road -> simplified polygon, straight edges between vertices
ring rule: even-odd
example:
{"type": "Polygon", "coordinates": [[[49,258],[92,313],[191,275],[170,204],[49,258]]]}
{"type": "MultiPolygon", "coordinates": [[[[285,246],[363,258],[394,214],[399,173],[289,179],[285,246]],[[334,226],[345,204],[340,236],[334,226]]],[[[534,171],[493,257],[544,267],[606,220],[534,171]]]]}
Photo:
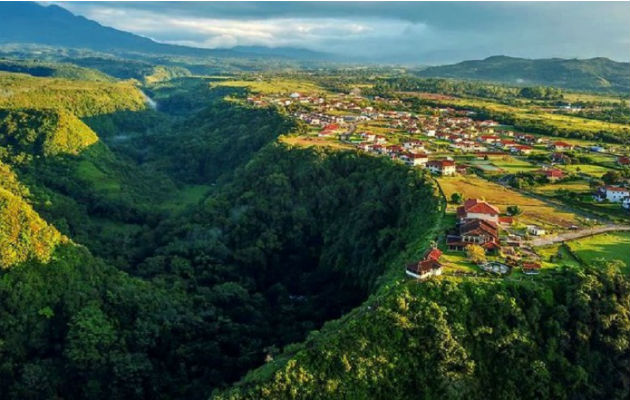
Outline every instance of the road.
{"type": "Polygon", "coordinates": [[[610,225],[601,226],[573,231],[566,232],[550,236],[542,237],[533,239],[528,242],[531,246],[536,247],[544,246],[590,236],[602,233],[621,231],[630,231],[630,225],[608,224],[610,225]]]}

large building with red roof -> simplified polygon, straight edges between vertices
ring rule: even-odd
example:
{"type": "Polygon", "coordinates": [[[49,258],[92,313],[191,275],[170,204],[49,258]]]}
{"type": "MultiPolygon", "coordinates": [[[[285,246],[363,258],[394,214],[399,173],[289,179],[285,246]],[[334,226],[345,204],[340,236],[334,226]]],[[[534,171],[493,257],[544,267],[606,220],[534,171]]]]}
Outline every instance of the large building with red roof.
{"type": "Polygon", "coordinates": [[[488,221],[497,224],[499,221],[499,215],[500,213],[498,208],[484,201],[476,199],[468,199],[463,203],[465,204],[457,208],[457,216],[460,221],[463,222],[467,220],[479,219],[488,221]]]}

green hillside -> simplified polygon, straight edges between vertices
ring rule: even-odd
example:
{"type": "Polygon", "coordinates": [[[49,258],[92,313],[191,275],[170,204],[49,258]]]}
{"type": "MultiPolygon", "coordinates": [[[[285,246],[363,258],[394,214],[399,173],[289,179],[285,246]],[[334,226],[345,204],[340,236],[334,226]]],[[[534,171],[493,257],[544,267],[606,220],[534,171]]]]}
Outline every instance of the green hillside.
{"type": "Polygon", "coordinates": [[[341,398],[364,399],[589,399],[624,398],[630,379],[620,373],[627,368],[628,336],[630,332],[628,305],[630,301],[630,284],[618,271],[592,269],[584,272],[564,271],[546,282],[500,283],[479,280],[408,283],[395,286],[385,294],[375,297],[340,322],[331,323],[318,334],[311,337],[302,345],[292,347],[285,355],[253,372],[233,390],[216,394],[213,399],[320,399],[341,398]],[[616,302],[619,307],[607,307],[616,302]]]}
{"type": "Polygon", "coordinates": [[[53,156],[63,154],[77,154],[86,148],[96,143],[99,139],[94,132],[78,118],[66,111],[60,110],[0,110],[0,146],[6,147],[17,156],[19,154],[31,156],[53,156]]]}
{"type": "Polygon", "coordinates": [[[28,191],[19,184],[16,177],[6,164],[0,163],[0,269],[5,269],[29,260],[36,260],[42,262],[48,262],[56,245],[67,240],[59,232],[40,217],[25,200],[23,196],[27,195],[28,191]]]}
{"type": "Polygon", "coordinates": [[[39,77],[50,77],[103,82],[113,82],[113,78],[99,71],[92,69],[80,67],[69,63],[52,63],[30,60],[22,60],[0,59],[0,71],[19,73],[23,73],[39,77]]]}
{"type": "Polygon", "coordinates": [[[141,110],[146,108],[145,100],[141,92],[131,82],[121,82],[115,83],[84,81],[50,78],[35,77],[23,74],[0,72],[0,108],[51,108],[64,110],[72,113],[78,117],[84,117],[117,112],[127,110],[141,110]]]}
{"type": "Polygon", "coordinates": [[[419,71],[418,75],[425,77],[435,77],[479,80],[500,82],[519,85],[545,85],[578,90],[586,90],[627,94],[630,89],[630,67],[628,63],[617,62],[604,58],[580,59],[540,59],[536,60],[501,56],[494,56],[482,60],[466,61],[451,65],[431,67],[419,71]]]}

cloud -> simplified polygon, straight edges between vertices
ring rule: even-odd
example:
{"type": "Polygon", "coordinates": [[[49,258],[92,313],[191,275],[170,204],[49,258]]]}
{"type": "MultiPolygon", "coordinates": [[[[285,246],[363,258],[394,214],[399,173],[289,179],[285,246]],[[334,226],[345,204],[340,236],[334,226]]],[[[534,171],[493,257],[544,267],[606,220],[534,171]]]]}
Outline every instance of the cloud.
{"type": "Polygon", "coordinates": [[[161,42],[208,48],[227,48],[242,45],[277,47],[289,46],[369,58],[379,61],[431,63],[457,61],[468,58],[480,58],[497,54],[531,57],[582,57],[605,56],[617,59],[628,60],[627,46],[630,28],[625,19],[630,9],[630,3],[438,3],[353,2],[349,3],[305,2],[215,2],[211,3],[163,2],[80,3],[61,2],[56,4],[108,26],[146,36],[161,42]]]}

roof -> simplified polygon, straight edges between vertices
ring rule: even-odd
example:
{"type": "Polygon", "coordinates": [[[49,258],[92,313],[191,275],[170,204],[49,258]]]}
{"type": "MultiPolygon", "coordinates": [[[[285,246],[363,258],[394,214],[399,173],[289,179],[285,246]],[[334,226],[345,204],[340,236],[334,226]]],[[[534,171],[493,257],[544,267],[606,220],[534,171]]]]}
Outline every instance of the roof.
{"type": "Polygon", "coordinates": [[[504,224],[511,225],[513,222],[513,218],[509,216],[500,216],[499,218],[499,222],[500,224],[504,224]]]}
{"type": "Polygon", "coordinates": [[[525,269],[529,269],[530,270],[535,269],[539,269],[541,268],[541,264],[540,263],[532,262],[524,262],[522,266],[524,270],[525,269]]]}
{"type": "Polygon", "coordinates": [[[547,169],[549,170],[545,170],[541,171],[547,176],[550,177],[560,177],[564,176],[564,172],[562,170],[556,169],[547,169]]]}
{"type": "Polygon", "coordinates": [[[484,201],[476,199],[467,199],[462,206],[458,207],[457,213],[460,218],[465,218],[467,213],[472,213],[494,215],[499,215],[499,211],[498,208],[484,201]]]}
{"type": "Polygon", "coordinates": [[[438,166],[441,168],[449,166],[455,166],[455,162],[451,160],[433,160],[428,162],[429,165],[433,165],[438,166]]]}
{"type": "Polygon", "coordinates": [[[426,260],[431,259],[437,260],[441,257],[442,253],[439,249],[435,248],[434,248],[427,250],[427,251],[424,256],[425,261],[426,260]]]}
{"type": "Polygon", "coordinates": [[[605,190],[607,191],[616,192],[629,192],[630,190],[630,189],[628,189],[616,186],[605,186],[605,190]]]}
{"type": "Polygon", "coordinates": [[[557,141],[553,143],[554,146],[559,147],[572,147],[572,145],[568,143],[560,141],[557,141]]]}
{"type": "Polygon", "coordinates": [[[414,263],[407,265],[407,270],[408,270],[421,275],[422,274],[441,268],[443,266],[438,261],[433,259],[424,260],[414,263]]]}
{"type": "Polygon", "coordinates": [[[491,236],[494,238],[498,238],[498,230],[497,225],[491,222],[484,220],[474,219],[460,225],[459,229],[460,235],[477,235],[486,234],[491,236]]]}

